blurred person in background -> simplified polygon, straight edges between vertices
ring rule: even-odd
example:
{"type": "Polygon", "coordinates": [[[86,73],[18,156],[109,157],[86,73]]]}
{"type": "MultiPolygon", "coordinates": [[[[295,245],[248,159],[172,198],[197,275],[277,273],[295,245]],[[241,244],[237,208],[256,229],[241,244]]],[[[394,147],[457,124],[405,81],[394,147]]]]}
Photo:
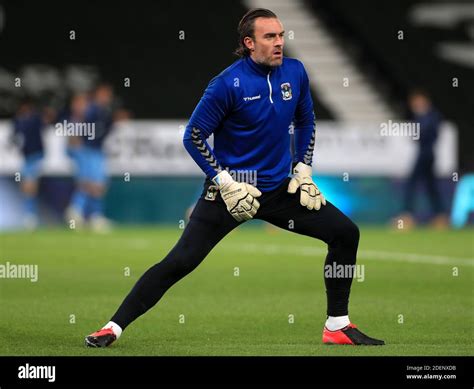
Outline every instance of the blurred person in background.
{"type": "Polygon", "coordinates": [[[95,89],[91,98],[87,99],[86,95],[78,95],[73,99],[71,107],[71,120],[77,123],[81,122],[93,126],[92,136],[88,134],[70,140],[69,147],[69,153],[76,162],[77,170],[77,188],[72,198],[71,203],[66,212],[66,219],[75,221],[77,225],[82,226],[87,218],[92,229],[98,232],[107,232],[110,228],[110,221],[104,216],[103,201],[107,186],[106,158],[103,148],[104,141],[112,130],[114,122],[128,118],[128,112],[118,108],[113,89],[111,85],[106,83],[101,83],[95,89]]]}
{"type": "MultiPolygon", "coordinates": [[[[82,228],[84,224],[85,220],[84,216],[88,198],[87,183],[87,162],[83,148],[83,141],[81,136],[68,136],[67,155],[73,160],[75,167],[75,189],[70,204],[65,213],[65,218],[67,222],[74,220],[75,224],[75,228],[82,228]]],[[[78,93],[72,97],[68,114],[66,116],[68,121],[72,123],[81,123],[85,122],[85,114],[89,101],[87,93],[78,93]]]]}
{"type": "Polygon", "coordinates": [[[34,229],[39,225],[38,208],[38,180],[41,169],[41,165],[44,155],[44,147],[42,137],[42,131],[47,123],[51,122],[52,118],[49,109],[42,112],[38,109],[30,98],[26,98],[20,103],[13,121],[13,126],[14,130],[13,139],[15,144],[20,148],[24,158],[23,165],[20,174],[20,187],[24,197],[24,205],[25,215],[23,221],[24,227],[28,229],[34,229]]]}
{"type": "Polygon", "coordinates": [[[465,171],[460,178],[458,183],[457,183],[452,206],[450,219],[451,225],[455,228],[464,228],[469,222],[471,213],[474,212],[474,157],[471,157],[469,161],[467,162],[465,171]]]}
{"type": "Polygon", "coordinates": [[[415,198],[417,186],[420,183],[424,185],[431,205],[433,216],[431,222],[434,227],[443,228],[448,225],[448,219],[446,215],[439,190],[437,186],[435,172],[435,165],[436,157],[434,148],[438,137],[440,126],[442,122],[442,116],[433,106],[428,94],[419,88],[409,93],[408,102],[411,118],[414,122],[419,124],[420,137],[417,143],[418,150],[414,166],[406,184],[404,202],[404,212],[399,216],[398,220],[403,220],[404,224],[404,228],[410,228],[416,226],[416,220],[414,216],[415,209],[415,198]]]}

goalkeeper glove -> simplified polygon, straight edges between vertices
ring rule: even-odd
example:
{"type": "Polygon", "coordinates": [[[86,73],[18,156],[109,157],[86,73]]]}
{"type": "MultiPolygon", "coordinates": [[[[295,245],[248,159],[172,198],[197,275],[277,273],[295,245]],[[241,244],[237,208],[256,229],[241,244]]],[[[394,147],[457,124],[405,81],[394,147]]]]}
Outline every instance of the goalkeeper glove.
{"type": "Polygon", "coordinates": [[[294,174],[288,186],[288,193],[296,193],[297,188],[300,188],[300,201],[301,205],[306,207],[309,210],[318,210],[321,208],[321,204],[326,206],[326,200],[312,179],[312,170],[311,166],[306,165],[301,162],[299,162],[294,168],[293,172],[294,174]]]}
{"type": "Polygon", "coordinates": [[[260,205],[256,197],[260,197],[262,193],[255,187],[249,184],[234,181],[230,175],[226,170],[222,170],[218,175],[213,178],[213,182],[218,186],[221,196],[225,203],[229,212],[234,218],[236,220],[240,222],[251,219],[256,213],[260,205]]]}

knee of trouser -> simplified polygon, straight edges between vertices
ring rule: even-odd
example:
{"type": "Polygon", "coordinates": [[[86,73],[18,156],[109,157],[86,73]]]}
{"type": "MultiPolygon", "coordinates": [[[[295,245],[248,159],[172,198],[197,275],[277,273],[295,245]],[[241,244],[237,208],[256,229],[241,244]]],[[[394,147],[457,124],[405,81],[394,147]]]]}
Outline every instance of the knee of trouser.
{"type": "Polygon", "coordinates": [[[176,264],[176,268],[178,273],[182,275],[184,275],[188,274],[196,268],[197,264],[194,262],[192,257],[185,257],[177,259],[176,264]]]}
{"type": "Polygon", "coordinates": [[[181,247],[173,251],[169,262],[173,273],[177,275],[185,275],[189,273],[196,268],[200,261],[195,253],[191,250],[186,247],[181,247]]]}
{"type": "Polygon", "coordinates": [[[337,229],[335,239],[340,245],[349,246],[357,246],[359,242],[360,232],[358,226],[353,222],[349,219],[345,219],[345,221],[340,223],[337,229]]]}

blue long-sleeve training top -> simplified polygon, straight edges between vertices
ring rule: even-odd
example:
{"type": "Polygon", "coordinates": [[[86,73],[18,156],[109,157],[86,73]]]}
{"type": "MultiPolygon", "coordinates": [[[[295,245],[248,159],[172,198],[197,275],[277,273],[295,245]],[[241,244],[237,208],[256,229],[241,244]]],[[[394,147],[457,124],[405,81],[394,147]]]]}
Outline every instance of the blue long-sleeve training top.
{"type": "Polygon", "coordinates": [[[439,132],[440,127],[442,122],[442,117],[440,113],[432,107],[430,110],[423,114],[414,114],[414,120],[419,123],[420,127],[420,136],[418,144],[419,146],[419,157],[431,157],[434,152],[434,146],[436,142],[439,132]]]}
{"type": "Polygon", "coordinates": [[[29,112],[29,113],[18,115],[14,118],[13,124],[15,137],[20,145],[22,153],[27,156],[37,153],[44,153],[44,148],[41,133],[45,125],[40,112],[34,111],[29,112]]]}
{"type": "Polygon", "coordinates": [[[243,174],[256,174],[256,186],[263,192],[270,191],[278,187],[291,171],[292,162],[302,162],[308,165],[312,164],[315,135],[315,118],[308,77],[302,63],[295,59],[284,57],[282,65],[277,67],[269,67],[258,64],[248,56],[236,61],[216,77],[212,79],[195,109],[186,128],[183,141],[185,147],[195,161],[211,180],[224,169],[243,174]],[[295,133],[295,150],[293,158],[290,149],[291,130],[295,133]],[[214,133],[214,146],[212,150],[206,140],[214,133]]]}
{"type": "Polygon", "coordinates": [[[89,104],[85,112],[85,121],[88,123],[95,123],[95,135],[93,139],[89,139],[89,136],[84,136],[83,139],[84,144],[87,146],[98,149],[102,149],[104,141],[110,132],[112,128],[113,124],[113,111],[112,107],[104,107],[94,102],[89,104]]]}

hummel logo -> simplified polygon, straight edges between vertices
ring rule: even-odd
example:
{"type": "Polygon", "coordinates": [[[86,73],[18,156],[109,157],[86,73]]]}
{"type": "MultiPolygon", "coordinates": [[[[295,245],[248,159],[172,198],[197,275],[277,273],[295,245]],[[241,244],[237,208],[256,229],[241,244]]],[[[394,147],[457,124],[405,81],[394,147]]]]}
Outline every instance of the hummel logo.
{"type": "Polygon", "coordinates": [[[261,95],[257,95],[257,96],[248,97],[244,97],[243,100],[245,101],[249,101],[256,100],[261,98],[261,95]]]}

